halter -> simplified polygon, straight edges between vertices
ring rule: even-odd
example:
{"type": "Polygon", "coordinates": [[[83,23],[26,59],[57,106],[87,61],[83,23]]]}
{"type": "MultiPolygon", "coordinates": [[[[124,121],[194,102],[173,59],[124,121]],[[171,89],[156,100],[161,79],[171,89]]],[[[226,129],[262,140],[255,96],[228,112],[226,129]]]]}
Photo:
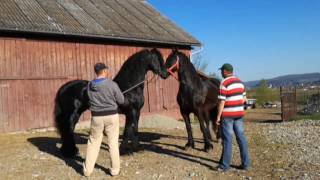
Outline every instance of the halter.
{"type": "Polygon", "coordinates": [[[179,63],[180,59],[178,55],[177,54],[177,59],[175,64],[174,64],[169,68],[167,70],[169,73],[170,74],[177,80],[178,80],[178,78],[174,72],[173,71],[174,67],[175,69],[176,67],[178,72],[180,65],[179,63]]]}

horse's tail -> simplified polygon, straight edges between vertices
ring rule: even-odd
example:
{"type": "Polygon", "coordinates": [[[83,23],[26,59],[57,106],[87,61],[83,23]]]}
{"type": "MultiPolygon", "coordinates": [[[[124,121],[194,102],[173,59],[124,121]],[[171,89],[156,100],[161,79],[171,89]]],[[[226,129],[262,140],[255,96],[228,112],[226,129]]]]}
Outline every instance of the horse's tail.
{"type": "Polygon", "coordinates": [[[53,111],[55,126],[57,129],[60,135],[64,134],[63,133],[63,126],[64,128],[63,119],[63,111],[60,101],[60,88],[56,94],[54,104],[55,102],[54,107],[54,113],[53,111]]]}
{"type": "MultiPolygon", "coordinates": [[[[81,112],[79,112],[81,109],[80,105],[76,107],[77,97],[80,96],[82,97],[81,90],[82,92],[83,87],[86,87],[88,82],[83,80],[74,80],[67,83],[60,87],[56,94],[54,103],[54,110],[53,114],[54,116],[55,126],[61,137],[62,144],[61,151],[65,157],[74,157],[78,153],[78,149],[76,148],[74,136],[74,128],[79,119],[81,112]]],[[[86,110],[86,107],[83,107],[83,111],[86,110]]]]}
{"type": "Polygon", "coordinates": [[[68,112],[65,112],[65,108],[63,106],[64,104],[62,103],[63,97],[63,90],[64,86],[60,88],[56,94],[55,98],[55,102],[53,115],[54,115],[55,126],[57,130],[61,137],[62,145],[60,150],[65,157],[73,157],[77,154],[78,150],[75,145],[74,135],[71,124],[68,119],[68,112]]]}

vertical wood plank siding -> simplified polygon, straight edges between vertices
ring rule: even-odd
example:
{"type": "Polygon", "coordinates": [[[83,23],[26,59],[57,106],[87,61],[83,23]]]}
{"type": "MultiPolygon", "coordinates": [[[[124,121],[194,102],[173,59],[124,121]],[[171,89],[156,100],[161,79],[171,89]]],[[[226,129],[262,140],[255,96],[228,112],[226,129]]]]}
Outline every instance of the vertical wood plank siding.
{"type": "MultiPolygon", "coordinates": [[[[76,79],[83,79],[90,80],[94,78],[93,65],[97,62],[105,62],[110,68],[109,78],[113,78],[117,73],[126,59],[135,53],[145,48],[143,47],[126,46],[114,45],[92,44],[69,42],[48,41],[40,40],[33,40],[18,38],[6,38],[0,37],[0,133],[5,132],[10,132],[27,130],[37,128],[51,127],[54,126],[53,115],[54,99],[56,92],[60,86],[68,81],[76,79]]],[[[144,112],[153,112],[162,111],[166,109],[178,108],[176,101],[176,96],[178,89],[178,83],[171,77],[167,80],[163,80],[159,78],[145,84],[145,104],[142,110],[144,112]]],[[[166,60],[171,50],[162,48],[160,50],[166,60]]],[[[88,120],[90,114],[86,113],[80,120],[88,120]]],[[[149,72],[145,78],[152,79],[153,73],[149,72]]],[[[188,49],[183,52],[189,54],[188,49]]]]}

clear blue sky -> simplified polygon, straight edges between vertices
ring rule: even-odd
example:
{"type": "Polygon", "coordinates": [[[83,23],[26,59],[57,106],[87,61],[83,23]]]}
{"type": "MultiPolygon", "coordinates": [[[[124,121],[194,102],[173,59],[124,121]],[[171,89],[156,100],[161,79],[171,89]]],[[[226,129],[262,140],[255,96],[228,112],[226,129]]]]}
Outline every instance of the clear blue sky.
{"type": "Polygon", "coordinates": [[[280,75],[291,74],[315,72],[320,72],[320,0],[148,0],[154,7],[203,43],[204,49],[202,56],[207,63],[209,63],[208,71],[218,73],[217,68],[225,62],[229,62],[235,66],[236,74],[245,81],[252,80],[259,80],[263,78],[272,78],[280,75]]]}

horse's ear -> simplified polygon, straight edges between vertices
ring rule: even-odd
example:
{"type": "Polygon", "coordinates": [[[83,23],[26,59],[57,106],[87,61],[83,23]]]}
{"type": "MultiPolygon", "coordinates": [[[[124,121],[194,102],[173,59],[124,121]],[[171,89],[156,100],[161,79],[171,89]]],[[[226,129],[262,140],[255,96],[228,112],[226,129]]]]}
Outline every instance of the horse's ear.
{"type": "Polygon", "coordinates": [[[174,48],[173,48],[172,52],[174,53],[178,53],[179,51],[177,47],[176,47],[174,48]]]}

